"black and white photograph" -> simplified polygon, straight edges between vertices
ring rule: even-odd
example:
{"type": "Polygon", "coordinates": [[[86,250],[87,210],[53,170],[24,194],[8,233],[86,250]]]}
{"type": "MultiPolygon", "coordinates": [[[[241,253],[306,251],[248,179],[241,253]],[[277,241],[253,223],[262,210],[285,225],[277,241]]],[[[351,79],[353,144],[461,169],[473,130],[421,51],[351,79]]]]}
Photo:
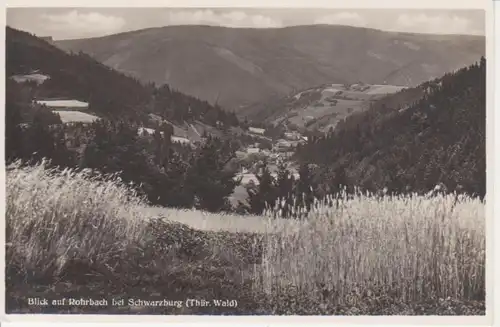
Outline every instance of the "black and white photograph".
{"type": "Polygon", "coordinates": [[[433,8],[365,7],[341,8],[249,7],[35,7],[7,7],[5,25],[5,315],[330,316],[487,316],[492,308],[486,306],[487,282],[487,170],[487,71],[491,58],[487,56],[487,11],[480,0],[476,8],[433,8]]]}

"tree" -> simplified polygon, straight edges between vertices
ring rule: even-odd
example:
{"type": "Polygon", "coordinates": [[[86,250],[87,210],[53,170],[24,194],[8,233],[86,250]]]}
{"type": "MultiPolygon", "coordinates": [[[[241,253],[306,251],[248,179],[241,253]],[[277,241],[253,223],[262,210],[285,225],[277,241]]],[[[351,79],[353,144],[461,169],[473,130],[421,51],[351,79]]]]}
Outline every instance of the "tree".
{"type": "Polygon", "coordinates": [[[275,185],[275,181],[268,168],[265,162],[260,168],[260,172],[256,175],[259,185],[247,188],[248,197],[248,201],[250,208],[251,213],[259,215],[263,213],[265,209],[270,207],[274,207],[276,199],[275,185]]]}
{"type": "Polygon", "coordinates": [[[486,60],[482,57],[479,62],[439,78],[385,97],[370,104],[370,109],[350,116],[325,135],[312,138],[303,146],[297,149],[295,157],[302,163],[314,163],[333,169],[340,166],[344,167],[344,172],[336,171],[331,173],[335,184],[344,184],[343,178],[350,176],[347,184],[359,186],[371,192],[387,186],[395,194],[409,192],[427,193],[439,182],[443,182],[449,187],[453,188],[460,184],[470,196],[481,196],[485,191],[485,187],[486,73],[486,60]]]}
{"type": "Polygon", "coordinates": [[[335,197],[338,198],[343,190],[347,191],[349,186],[349,182],[347,176],[345,167],[341,165],[339,165],[336,169],[334,173],[333,185],[330,188],[335,197]]]}
{"type": "Polygon", "coordinates": [[[313,177],[312,173],[308,164],[302,163],[299,169],[299,178],[297,182],[296,189],[296,212],[300,212],[301,209],[305,209],[307,213],[309,212],[314,201],[314,188],[313,177]]]}
{"type": "Polygon", "coordinates": [[[278,171],[276,181],[276,192],[278,203],[278,208],[280,211],[282,218],[287,218],[292,215],[293,205],[293,201],[295,181],[294,177],[287,168],[286,162],[280,162],[278,165],[278,171]]]}
{"type": "Polygon", "coordinates": [[[137,134],[137,128],[124,122],[97,121],[91,127],[93,134],[83,154],[82,168],[89,168],[96,169],[107,174],[120,172],[120,176],[125,183],[132,182],[137,185],[142,185],[140,190],[149,197],[150,201],[157,201],[150,195],[155,193],[152,190],[152,182],[157,176],[153,158],[147,151],[147,146],[137,134]]]}
{"type": "Polygon", "coordinates": [[[193,193],[197,200],[199,208],[205,210],[212,212],[217,212],[223,210],[229,210],[230,206],[228,198],[233,193],[234,188],[241,182],[235,178],[237,171],[226,169],[230,160],[234,157],[234,153],[231,149],[228,142],[224,142],[215,138],[208,138],[207,142],[199,151],[199,152],[191,157],[186,186],[194,191],[193,193]]]}
{"type": "Polygon", "coordinates": [[[24,149],[23,139],[24,135],[22,127],[21,128],[22,118],[20,113],[21,107],[15,103],[13,103],[11,98],[7,94],[6,101],[6,109],[5,126],[6,130],[5,135],[5,156],[7,163],[14,161],[12,160],[18,159],[23,157],[24,149]]]}
{"type": "Polygon", "coordinates": [[[159,129],[156,129],[153,135],[155,146],[155,161],[158,165],[163,166],[168,163],[172,148],[172,138],[174,131],[173,126],[169,124],[163,123],[159,129]]]}

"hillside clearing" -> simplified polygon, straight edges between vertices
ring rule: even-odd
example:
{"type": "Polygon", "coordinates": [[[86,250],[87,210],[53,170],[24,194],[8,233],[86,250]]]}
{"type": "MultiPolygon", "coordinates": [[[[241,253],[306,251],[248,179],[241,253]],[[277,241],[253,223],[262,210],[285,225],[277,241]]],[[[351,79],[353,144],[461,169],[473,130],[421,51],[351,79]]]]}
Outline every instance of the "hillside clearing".
{"type": "Polygon", "coordinates": [[[318,202],[309,220],[300,221],[214,214],[149,207],[115,178],[100,179],[90,176],[88,171],[77,173],[67,169],[61,172],[47,169],[44,165],[24,168],[18,163],[9,166],[7,176],[6,220],[7,312],[44,312],[186,314],[407,314],[484,314],[485,235],[484,202],[460,196],[457,205],[453,196],[431,198],[417,197],[376,199],[360,196],[350,201],[341,201],[338,209],[318,202]],[[167,297],[180,301],[195,297],[210,300],[224,298],[238,300],[237,308],[195,307],[84,307],[76,308],[55,306],[31,308],[21,299],[42,294],[51,299],[74,295],[86,297],[130,297],[147,299],[167,297]]]}
{"type": "Polygon", "coordinates": [[[271,104],[268,103],[256,104],[246,109],[252,111],[249,116],[257,121],[262,121],[270,123],[274,125],[290,125],[311,130],[327,131],[331,128],[335,128],[337,124],[354,114],[367,110],[373,101],[379,100],[388,95],[396,93],[406,88],[405,86],[370,84],[325,84],[320,86],[303,90],[293,95],[279,99],[275,99],[271,104]]]}
{"type": "Polygon", "coordinates": [[[60,108],[58,107],[64,108],[68,107],[81,108],[88,108],[88,103],[77,100],[38,100],[37,103],[42,105],[46,105],[47,107],[54,108],[60,108]]]}
{"type": "Polygon", "coordinates": [[[62,122],[65,123],[74,123],[78,122],[85,123],[91,123],[99,119],[99,117],[86,113],[78,111],[72,111],[54,110],[53,113],[58,114],[60,117],[62,122]]]}
{"type": "Polygon", "coordinates": [[[398,92],[406,88],[407,87],[402,86],[386,85],[372,85],[372,87],[365,93],[368,94],[389,94],[398,92]]]}

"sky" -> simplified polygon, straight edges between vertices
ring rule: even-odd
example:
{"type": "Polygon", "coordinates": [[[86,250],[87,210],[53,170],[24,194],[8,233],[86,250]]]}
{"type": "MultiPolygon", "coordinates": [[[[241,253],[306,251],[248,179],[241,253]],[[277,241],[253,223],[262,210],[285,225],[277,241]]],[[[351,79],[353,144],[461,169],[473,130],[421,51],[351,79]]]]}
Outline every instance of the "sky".
{"type": "Polygon", "coordinates": [[[147,28],[174,25],[208,25],[232,27],[272,28],[301,25],[321,24],[344,25],[372,28],[389,31],[417,33],[485,35],[485,12],[480,10],[366,9],[297,9],[219,8],[89,8],[7,8],[7,26],[30,32],[40,36],[51,36],[57,40],[96,37],[147,28]]]}

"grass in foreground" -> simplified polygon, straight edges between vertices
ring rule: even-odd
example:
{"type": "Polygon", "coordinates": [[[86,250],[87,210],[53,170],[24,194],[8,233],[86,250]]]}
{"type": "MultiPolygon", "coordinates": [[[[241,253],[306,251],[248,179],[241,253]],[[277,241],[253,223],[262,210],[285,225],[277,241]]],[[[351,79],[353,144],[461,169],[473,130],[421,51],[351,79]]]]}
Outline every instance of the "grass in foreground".
{"type": "Polygon", "coordinates": [[[310,219],[301,222],[263,217],[237,217],[149,207],[115,178],[100,181],[85,173],[57,172],[41,166],[25,167],[13,164],[7,174],[6,225],[7,229],[6,266],[7,313],[42,313],[231,314],[452,314],[473,315],[484,314],[485,235],[484,226],[484,205],[478,201],[462,197],[455,206],[453,197],[426,199],[421,197],[389,198],[379,201],[363,197],[343,202],[339,209],[318,205],[310,219]],[[128,298],[148,300],[164,299],[184,301],[189,298],[212,300],[238,300],[238,307],[159,307],[126,305],[128,298]],[[53,299],[70,298],[108,299],[109,306],[29,306],[28,297],[53,299]],[[125,298],[125,306],[111,306],[111,298],[125,298]]]}

